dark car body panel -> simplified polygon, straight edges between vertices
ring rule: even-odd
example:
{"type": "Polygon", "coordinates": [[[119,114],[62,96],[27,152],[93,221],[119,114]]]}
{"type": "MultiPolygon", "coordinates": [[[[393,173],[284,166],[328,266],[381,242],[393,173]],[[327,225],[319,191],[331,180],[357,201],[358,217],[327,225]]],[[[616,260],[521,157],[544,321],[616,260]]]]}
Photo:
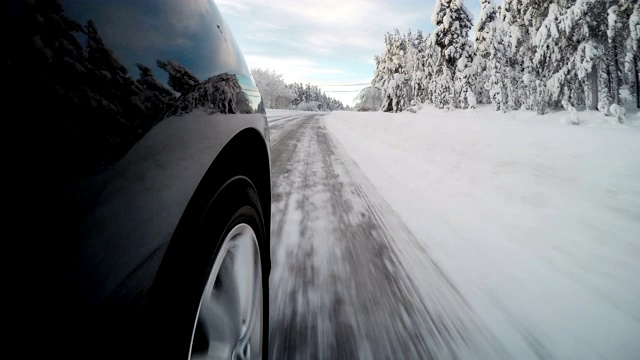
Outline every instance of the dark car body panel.
{"type": "MultiPolygon", "coordinates": [[[[223,177],[233,175],[218,171],[212,163],[240,161],[246,166],[243,173],[257,188],[267,228],[270,218],[269,132],[261,97],[232,34],[213,2],[207,0],[171,1],[61,1],[39,0],[5,2],[3,26],[5,54],[0,56],[4,66],[5,87],[10,90],[2,105],[15,110],[7,127],[11,138],[7,144],[18,153],[7,165],[15,177],[12,200],[14,226],[21,229],[20,241],[29,255],[22,263],[49,299],[33,309],[29,322],[42,321],[40,329],[27,328],[24,336],[45,338],[48,350],[36,348],[32,351],[63,351],[70,356],[76,351],[99,347],[107,354],[119,353],[133,342],[131,329],[144,329],[136,315],[144,305],[166,251],[190,204],[208,200],[195,199],[201,188],[224,182],[223,177]]],[[[24,293],[37,304],[43,299],[24,293]]],[[[97,353],[85,358],[102,357],[97,353]]]]}

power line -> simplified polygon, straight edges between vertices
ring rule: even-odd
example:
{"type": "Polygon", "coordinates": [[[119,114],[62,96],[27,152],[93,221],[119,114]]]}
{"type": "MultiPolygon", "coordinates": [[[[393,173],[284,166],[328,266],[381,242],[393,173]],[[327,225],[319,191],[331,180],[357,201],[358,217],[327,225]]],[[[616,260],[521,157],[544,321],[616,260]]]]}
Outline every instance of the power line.
{"type": "Polygon", "coordinates": [[[322,90],[322,92],[328,92],[326,93],[333,92],[331,93],[340,92],[338,93],[345,92],[360,92],[363,90],[361,89],[359,90],[328,90],[322,90]]]}
{"type": "Polygon", "coordinates": [[[325,84],[319,85],[323,87],[334,86],[340,87],[341,86],[356,86],[371,85],[370,81],[369,83],[363,83],[345,84],[325,84]]]}

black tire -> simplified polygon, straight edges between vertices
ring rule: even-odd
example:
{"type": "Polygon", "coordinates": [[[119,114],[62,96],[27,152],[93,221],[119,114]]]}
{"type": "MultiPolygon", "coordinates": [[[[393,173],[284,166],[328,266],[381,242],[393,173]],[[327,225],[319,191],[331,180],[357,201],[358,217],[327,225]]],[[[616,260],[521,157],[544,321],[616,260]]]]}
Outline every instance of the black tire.
{"type": "Polygon", "coordinates": [[[252,183],[244,177],[236,177],[227,182],[215,195],[203,211],[191,211],[191,215],[182,219],[167,250],[144,312],[144,326],[146,335],[139,353],[144,358],[189,359],[191,347],[201,299],[206,284],[220,250],[223,241],[238,224],[246,224],[251,227],[257,240],[262,274],[262,356],[266,355],[267,333],[267,322],[265,318],[268,314],[268,271],[265,258],[268,254],[268,238],[258,195],[252,183]]]}

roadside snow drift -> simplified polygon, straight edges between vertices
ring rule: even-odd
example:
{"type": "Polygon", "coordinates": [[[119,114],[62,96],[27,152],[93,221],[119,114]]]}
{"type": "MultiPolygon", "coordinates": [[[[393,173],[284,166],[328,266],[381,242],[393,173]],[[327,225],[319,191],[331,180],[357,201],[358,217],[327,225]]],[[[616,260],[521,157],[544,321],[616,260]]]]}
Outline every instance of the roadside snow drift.
{"type": "MultiPolygon", "coordinates": [[[[640,353],[640,132],[635,113],[622,125],[595,112],[580,113],[582,126],[567,125],[566,112],[541,116],[521,111],[499,114],[486,107],[477,110],[444,112],[428,107],[415,114],[334,112],[324,117],[329,129],[454,283],[487,326],[503,343],[514,358],[526,358],[525,354],[558,359],[636,359],[640,353]]],[[[420,286],[428,287],[418,270],[407,268],[420,286]]]]}

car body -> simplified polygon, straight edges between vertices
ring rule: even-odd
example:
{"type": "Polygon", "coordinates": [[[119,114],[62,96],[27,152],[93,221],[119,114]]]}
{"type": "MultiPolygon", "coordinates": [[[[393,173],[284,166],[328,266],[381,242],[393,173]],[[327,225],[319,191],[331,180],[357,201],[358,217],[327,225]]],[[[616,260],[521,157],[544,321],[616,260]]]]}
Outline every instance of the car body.
{"type": "MultiPolygon", "coordinates": [[[[231,281],[255,281],[258,285],[238,285],[231,296],[218,301],[226,307],[219,317],[238,309],[260,317],[253,325],[253,347],[228,344],[208,353],[214,357],[259,358],[267,329],[262,318],[268,297],[261,298],[263,290],[268,288],[271,185],[268,125],[261,98],[238,46],[215,4],[211,0],[107,1],[12,0],[5,3],[3,25],[5,96],[8,144],[13,154],[7,164],[10,176],[10,229],[15,227],[20,256],[16,292],[21,314],[19,337],[31,344],[26,352],[73,358],[205,358],[208,351],[195,355],[198,319],[204,315],[205,290],[227,285],[222,269],[229,264],[231,281]],[[246,247],[233,241],[247,235],[246,247]],[[258,263],[257,268],[245,267],[244,261],[258,263]]],[[[208,326],[232,329],[223,320],[210,320],[208,326]]],[[[247,332],[244,318],[236,331],[247,332]]]]}

